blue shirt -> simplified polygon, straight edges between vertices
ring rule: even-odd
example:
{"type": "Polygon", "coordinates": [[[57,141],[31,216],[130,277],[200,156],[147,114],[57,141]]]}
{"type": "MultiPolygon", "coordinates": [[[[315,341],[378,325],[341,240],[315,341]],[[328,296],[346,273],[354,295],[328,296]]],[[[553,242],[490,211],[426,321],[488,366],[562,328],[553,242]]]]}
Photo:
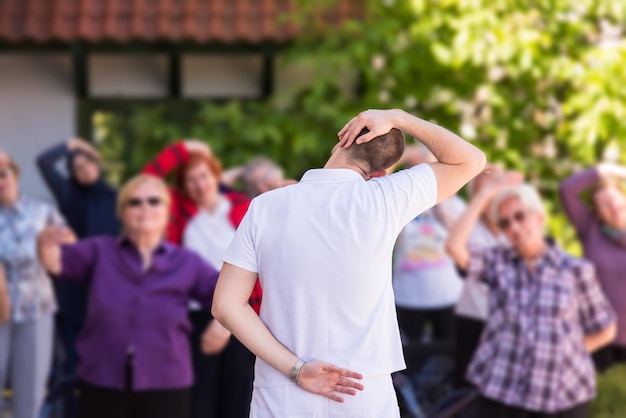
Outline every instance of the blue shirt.
{"type": "Polygon", "coordinates": [[[11,303],[11,317],[13,322],[22,322],[35,320],[45,315],[52,314],[56,309],[56,304],[53,289],[49,278],[39,261],[37,253],[37,236],[42,229],[49,226],[63,226],[63,219],[53,206],[27,197],[20,197],[12,207],[0,207],[0,261],[6,273],[9,296],[11,303]]]}

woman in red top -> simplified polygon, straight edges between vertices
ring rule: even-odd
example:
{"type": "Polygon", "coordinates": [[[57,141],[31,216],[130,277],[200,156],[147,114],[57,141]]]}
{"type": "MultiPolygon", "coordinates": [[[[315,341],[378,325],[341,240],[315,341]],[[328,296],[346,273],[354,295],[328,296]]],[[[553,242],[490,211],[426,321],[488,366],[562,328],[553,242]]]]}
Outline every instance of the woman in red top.
{"type": "MultiPolygon", "coordinates": [[[[245,215],[250,202],[247,196],[240,193],[220,190],[221,164],[212,154],[208,146],[198,141],[176,142],[164,149],[155,160],[147,165],[143,172],[164,178],[170,173],[174,173],[174,186],[170,187],[172,202],[171,216],[167,234],[168,240],[177,244],[184,245],[196,251],[207,261],[219,269],[221,265],[221,257],[230,243],[235,230],[245,215]]],[[[194,329],[191,338],[194,361],[195,384],[192,405],[192,417],[226,417],[231,418],[248,417],[253,378],[254,356],[226,330],[206,312],[191,307],[190,317],[194,329]]],[[[259,313],[262,292],[258,280],[250,299],[250,304],[259,313]]]]}

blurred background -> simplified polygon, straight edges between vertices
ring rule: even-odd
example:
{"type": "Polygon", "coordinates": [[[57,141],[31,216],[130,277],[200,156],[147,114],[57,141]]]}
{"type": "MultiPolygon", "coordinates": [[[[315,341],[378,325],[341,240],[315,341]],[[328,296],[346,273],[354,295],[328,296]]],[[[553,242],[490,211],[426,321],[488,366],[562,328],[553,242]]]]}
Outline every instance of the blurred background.
{"type": "MultiPolygon", "coordinates": [[[[626,0],[335,0],[0,0],[0,146],[14,156],[23,169],[22,188],[32,195],[47,198],[49,194],[34,167],[35,156],[45,148],[74,135],[93,141],[108,163],[107,176],[116,185],[135,173],[168,143],[180,138],[199,138],[207,142],[226,167],[239,165],[260,154],[271,158],[284,167],[288,177],[298,178],[306,169],[323,164],[339,130],[348,119],[362,109],[399,107],[452,129],[484,150],[491,161],[522,172],[539,188],[551,210],[550,231],[570,252],[580,253],[572,230],[561,213],[556,194],[557,183],[572,173],[602,160],[626,163],[626,0]]],[[[622,417],[626,408],[626,370],[618,367],[602,377],[593,417],[622,417]]]]}

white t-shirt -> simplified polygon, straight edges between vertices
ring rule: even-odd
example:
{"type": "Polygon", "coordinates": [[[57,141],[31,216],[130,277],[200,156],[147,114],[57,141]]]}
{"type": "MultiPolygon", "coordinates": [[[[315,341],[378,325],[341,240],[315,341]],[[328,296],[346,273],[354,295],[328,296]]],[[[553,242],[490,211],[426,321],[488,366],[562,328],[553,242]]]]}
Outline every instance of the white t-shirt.
{"type": "Polygon", "coordinates": [[[184,232],[183,242],[185,247],[197,252],[204,260],[208,262],[218,270],[220,270],[223,264],[222,259],[235,234],[235,228],[230,221],[229,214],[232,206],[229,200],[225,198],[221,198],[213,213],[210,213],[205,210],[200,210],[189,222],[184,232]]]}
{"type": "Polygon", "coordinates": [[[414,219],[403,229],[398,238],[394,252],[393,287],[397,306],[410,309],[436,309],[454,306],[459,298],[463,284],[452,259],[448,255],[445,249],[445,243],[448,236],[448,230],[440,218],[444,216],[448,223],[452,223],[465,211],[466,205],[461,198],[455,195],[441,202],[437,206],[426,211],[414,219]]]}
{"type": "MultiPolygon", "coordinates": [[[[370,376],[390,373],[405,368],[396,315],[391,279],[393,246],[400,231],[410,220],[435,203],[437,192],[436,179],[429,165],[420,165],[391,175],[366,181],[355,171],[347,169],[317,169],[306,172],[299,184],[268,192],[254,199],[224,258],[225,262],[258,274],[264,294],[260,317],[274,336],[295,354],[306,360],[323,360],[370,376]]],[[[258,358],[256,364],[255,385],[259,387],[289,384],[288,378],[258,358]]]]}

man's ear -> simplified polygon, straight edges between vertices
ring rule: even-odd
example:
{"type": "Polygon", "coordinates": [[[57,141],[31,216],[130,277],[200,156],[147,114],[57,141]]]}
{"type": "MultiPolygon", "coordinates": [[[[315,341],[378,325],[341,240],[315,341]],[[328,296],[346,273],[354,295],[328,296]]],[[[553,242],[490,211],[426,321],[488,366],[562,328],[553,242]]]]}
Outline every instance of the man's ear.
{"type": "Polygon", "coordinates": [[[387,174],[386,170],[380,170],[373,173],[369,174],[369,178],[383,177],[383,176],[387,175],[387,174]]]}

